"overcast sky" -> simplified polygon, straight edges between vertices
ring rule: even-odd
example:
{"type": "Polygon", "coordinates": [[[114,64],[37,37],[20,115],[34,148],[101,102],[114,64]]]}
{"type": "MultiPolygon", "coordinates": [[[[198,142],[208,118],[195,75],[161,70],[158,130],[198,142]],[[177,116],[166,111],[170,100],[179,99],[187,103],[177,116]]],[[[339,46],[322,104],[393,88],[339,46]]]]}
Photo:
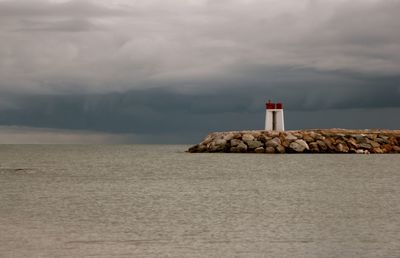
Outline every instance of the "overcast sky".
{"type": "Polygon", "coordinates": [[[395,0],[136,0],[0,0],[0,142],[67,142],[88,139],[93,142],[195,143],[211,131],[249,129],[262,129],[264,121],[264,102],[269,99],[284,102],[287,129],[340,127],[345,128],[400,128],[400,1],[395,0]]]}

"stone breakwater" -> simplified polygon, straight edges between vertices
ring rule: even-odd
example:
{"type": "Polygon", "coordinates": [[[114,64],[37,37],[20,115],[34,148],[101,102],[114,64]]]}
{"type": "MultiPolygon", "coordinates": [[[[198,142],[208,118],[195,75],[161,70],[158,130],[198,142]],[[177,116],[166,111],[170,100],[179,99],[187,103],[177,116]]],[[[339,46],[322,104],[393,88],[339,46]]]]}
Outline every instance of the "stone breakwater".
{"type": "Polygon", "coordinates": [[[332,153],[354,153],[365,154],[374,153],[378,154],[391,153],[400,153],[400,130],[357,130],[335,129],[318,129],[314,130],[305,130],[278,132],[274,131],[245,131],[217,132],[209,134],[202,142],[189,148],[188,152],[195,153],[213,153],[217,152],[232,153],[332,153]]]}

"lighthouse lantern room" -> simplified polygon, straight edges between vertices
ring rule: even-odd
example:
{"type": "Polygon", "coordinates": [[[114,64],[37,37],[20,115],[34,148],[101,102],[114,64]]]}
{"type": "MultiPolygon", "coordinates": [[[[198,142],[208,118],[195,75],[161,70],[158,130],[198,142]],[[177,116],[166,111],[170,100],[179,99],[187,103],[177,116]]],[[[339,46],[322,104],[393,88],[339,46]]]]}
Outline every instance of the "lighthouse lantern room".
{"type": "Polygon", "coordinates": [[[269,100],[266,104],[266,111],[265,126],[265,130],[268,131],[284,131],[284,123],[283,104],[281,103],[273,103],[269,100]]]}

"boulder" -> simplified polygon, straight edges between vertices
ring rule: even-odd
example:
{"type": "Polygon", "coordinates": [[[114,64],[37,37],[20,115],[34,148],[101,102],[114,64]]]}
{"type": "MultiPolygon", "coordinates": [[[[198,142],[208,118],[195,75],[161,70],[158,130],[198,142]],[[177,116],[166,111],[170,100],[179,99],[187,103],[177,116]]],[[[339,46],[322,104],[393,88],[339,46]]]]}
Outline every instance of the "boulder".
{"type": "Polygon", "coordinates": [[[245,142],[249,141],[253,141],[254,140],[254,136],[251,134],[245,134],[242,136],[242,140],[245,142]]]}
{"type": "Polygon", "coordinates": [[[280,133],[281,132],[274,131],[270,131],[269,134],[271,137],[271,138],[275,137],[279,137],[280,133]]]}
{"type": "Polygon", "coordinates": [[[247,145],[242,142],[240,142],[236,147],[232,147],[230,148],[230,152],[237,153],[243,153],[247,152],[247,145]]]}
{"type": "Polygon", "coordinates": [[[399,143],[395,137],[391,137],[388,139],[390,144],[394,145],[398,145],[399,143]]]}
{"type": "Polygon", "coordinates": [[[260,147],[263,146],[263,143],[259,141],[255,140],[251,140],[253,141],[246,141],[247,144],[249,149],[255,149],[260,147]]]}
{"type": "Polygon", "coordinates": [[[375,148],[372,149],[372,153],[382,154],[385,152],[380,148],[375,147],[375,148]]]}
{"type": "Polygon", "coordinates": [[[272,138],[264,134],[262,134],[258,136],[257,139],[259,141],[263,143],[264,143],[271,139],[272,138]]]}
{"type": "Polygon", "coordinates": [[[389,153],[393,151],[393,146],[389,144],[385,144],[381,146],[381,147],[384,152],[385,153],[389,153]]]}
{"type": "Polygon", "coordinates": [[[397,153],[400,153],[400,147],[398,146],[393,146],[393,151],[397,153]]]}
{"type": "Polygon", "coordinates": [[[238,132],[236,132],[235,134],[234,132],[234,137],[232,138],[237,139],[241,139],[242,138],[242,134],[238,132]]]}
{"type": "Polygon", "coordinates": [[[223,136],[224,141],[225,140],[228,141],[234,138],[235,135],[233,133],[229,133],[223,136]]]}
{"type": "Polygon", "coordinates": [[[262,134],[261,133],[260,131],[252,131],[251,134],[256,140],[257,138],[258,137],[262,134]]]}
{"type": "Polygon", "coordinates": [[[322,152],[326,152],[328,149],[328,147],[323,140],[318,140],[316,143],[318,144],[319,148],[321,151],[322,152]]]}
{"type": "Polygon", "coordinates": [[[217,146],[225,146],[227,144],[227,140],[222,139],[219,139],[215,140],[214,144],[217,146]]]}
{"type": "Polygon", "coordinates": [[[288,148],[290,144],[292,141],[290,141],[285,139],[285,140],[281,142],[282,143],[280,144],[286,148],[288,148]]]}
{"type": "Polygon", "coordinates": [[[279,145],[275,148],[277,152],[281,153],[285,153],[285,147],[281,145],[279,145]]]}
{"type": "Polygon", "coordinates": [[[343,143],[340,143],[336,145],[336,151],[340,153],[348,153],[349,151],[349,147],[343,143]]]}
{"type": "Polygon", "coordinates": [[[274,138],[266,142],[266,146],[269,147],[274,147],[274,148],[280,145],[281,145],[281,140],[277,137],[274,138]]]}
{"type": "Polygon", "coordinates": [[[356,138],[357,143],[367,143],[368,141],[368,139],[366,135],[362,134],[358,135],[354,135],[355,140],[356,138]]]}
{"type": "Polygon", "coordinates": [[[223,152],[228,148],[226,140],[220,139],[217,140],[212,142],[207,145],[207,150],[210,152],[223,152]]]}
{"type": "Polygon", "coordinates": [[[373,147],[368,143],[361,143],[357,145],[359,146],[359,148],[367,149],[371,149],[373,147]]]}
{"type": "Polygon", "coordinates": [[[313,142],[309,143],[309,145],[311,152],[318,153],[319,151],[319,146],[317,142],[313,142]]]}
{"type": "Polygon", "coordinates": [[[335,148],[333,144],[333,140],[330,138],[325,138],[323,141],[326,145],[329,150],[334,151],[335,151],[335,148]]]}
{"type": "Polygon", "coordinates": [[[291,143],[289,147],[296,152],[304,152],[305,150],[309,150],[309,147],[307,143],[303,140],[299,140],[301,139],[297,140],[291,143]]]}
{"type": "Polygon", "coordinates": [[[306,134],[303,136],[303,140],[309,143],[312,142],[314,142],[314,138],[312,137],[310,136],[312,135],[306,134]]]}
{"type": "Polygon", "coordinates": [[[380,144],[386,144],[390,142],[386,139],[378,137],[378,138],[375,139],[376,142],[380,144]]]}
{"type": "Polygon", "coordinates": [[[347,143],[350,148],[358,149],[359,146],[358,145],[355,139],[354,138],[350,138],[346,140],[347,143]]]}
{"type": "Polygon", "coordinates": [[[378,142],[371,140],[367,142],[374,148],[380,148],[380,144],[378,142]]]}
{"type": "Polygon", "coordinates": [[[234,147],[238,146],[240,143],[244,143],[240,140],[238,139],[232,139],[230,142],[231,146],[234,147]]]}
{"type": "Polygon", "coordinates": [[[266,150],[262,147],[259,147],[254,150],[256,154],[257,153],[264,153],[265,151],[266,150]]]}
{"type": "Polygon", "coordinates": [[[213,134],[211,134],[205,138],[202,143],[203,144],[207,145],[213,141],[214,139],[213,134]]]}
{"type": "Polygon", "coordinates": [[[275,153],[275,148],[270,146],[271,147],[266,147],[265,152],[268,153],[275,153]]]}
{"type": "Polygon", "coordinates": [[[294,141],[298,139],[298,138],[291,134],[287,134],[285,137],[285,139],[291,142],[292,141],[294,141]]]}
{"type": "Polygon", "coordinates": [[[298,132],[296,132],[292,133],[292,134],[299,139],[301,139],[303,136],[303,134],[298,132]]]}
{"type": "Polygon", "coordinates": [[[322,135],[318,133],[315,133],[313,136],[314,139],[317,140],[322,140],[326,138],[322,135]]]}

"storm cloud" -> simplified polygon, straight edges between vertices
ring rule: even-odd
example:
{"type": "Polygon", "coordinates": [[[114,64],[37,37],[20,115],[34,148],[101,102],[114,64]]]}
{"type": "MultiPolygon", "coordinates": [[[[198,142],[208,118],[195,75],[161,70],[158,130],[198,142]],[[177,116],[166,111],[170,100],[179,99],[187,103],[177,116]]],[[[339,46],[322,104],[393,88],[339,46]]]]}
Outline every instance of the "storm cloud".
{"type": "Polygon", "coordinates": [[[131,141],[137,141],[141,134],[148,142],[192,142],[210,131],[263,128],[263,103],[269,99],[284,101],[289,129],[320,127],[346,127],[350,128],[371,127],[399,128],[400,94],[400,2],[387,0],[326,1],[312,0],[289,1],[265,0],[181,1],[177,0],[101,1],[88,1],[0,0],[0,124],[22,126],[95,131],[101,133],[140,135],[131,141]]]}

